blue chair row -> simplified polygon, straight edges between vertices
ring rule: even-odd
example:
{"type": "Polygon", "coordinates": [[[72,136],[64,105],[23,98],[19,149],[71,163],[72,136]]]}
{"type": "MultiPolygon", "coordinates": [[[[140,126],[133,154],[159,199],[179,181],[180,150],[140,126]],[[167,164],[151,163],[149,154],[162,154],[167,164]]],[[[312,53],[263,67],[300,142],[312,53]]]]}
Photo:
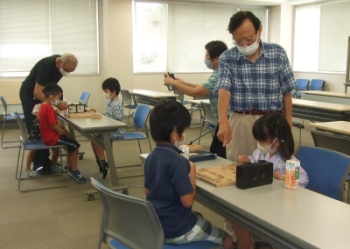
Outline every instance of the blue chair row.
{"type": "MultiPolygon", "coordinates": [[[[2,102],[3,110],[3,120],[2,131],[1,142],[1,146],[3,149],[12,148],[16,148],[20,145],[19,144],[7,146],[4,144],[9,143],[15,143],[20,141],[18,140],[6,140],[4,139],[5,135],[5,131],[6,121],[14,121],[15,119],[12,115],[7,113],[7,109],[8,105],[7,102],[4,97],[0,95],[0,101],[2,102]]],[[[23,114],[19,114],[19,118],[23,120],[24,119],[24,115],[23,114]]]]}
{"type": "Polygon", "coordinates": [[[307,79],[297,79],[296,82],[296,90],[294,91],[292,91],[292,96],[296,98],[300,98],[301,97],[301,93],[298,91],[305,91],[309,90],[318,91],[323,91],[323,89],[325,81],[321,79],[312,79],[309,85],[309,80],[307,79]]]}

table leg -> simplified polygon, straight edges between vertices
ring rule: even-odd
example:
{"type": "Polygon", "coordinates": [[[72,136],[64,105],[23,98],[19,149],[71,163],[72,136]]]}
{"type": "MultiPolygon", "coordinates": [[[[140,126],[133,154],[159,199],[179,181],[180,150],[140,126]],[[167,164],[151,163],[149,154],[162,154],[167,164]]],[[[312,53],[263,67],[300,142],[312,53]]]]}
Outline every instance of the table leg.
{"type": "Polygon", "coordinates": [[[106,153],[108,163],[109,167],[110,174],[112,183],[112,186],[118,186],[119,184],[117,173],[116,169],[115,162],[113,154],[112,147],[110,140],[110,134],[108,133],[102,133],[104,149],[106,153]]]}

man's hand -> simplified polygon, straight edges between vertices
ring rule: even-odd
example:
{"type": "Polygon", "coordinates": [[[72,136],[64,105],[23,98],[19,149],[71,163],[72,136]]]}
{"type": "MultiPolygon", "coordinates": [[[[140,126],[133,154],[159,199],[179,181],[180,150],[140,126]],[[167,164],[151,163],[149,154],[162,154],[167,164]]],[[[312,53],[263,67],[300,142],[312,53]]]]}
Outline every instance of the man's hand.
{"type": "MultiPolygon", "coordinates": [[[[174,79],[170,77],[168,73],[167,73],[163,75],[167,77],[164,78],[164,85],[172,85],[174,83],[174,79]]],[[[177,80],[181,81],[181,79],[179,78],[174,78],[177,80]]]]}
{"type": "Polygon", "coordinates": [[[61,101],[57,104],[57,106],[56,107],[61,111],[67,110],[68,108],[68,106],[65,102],[61,101]]]}
{"type": "Polygon", "coordinates": [[[217,134],[218,139],[223,143],[223,147],[224,147],[231,142],[232,137],[232,133],[230,125],[227,119],[226,121],[220,122],[219,120],[219,130],[217,134]]]}

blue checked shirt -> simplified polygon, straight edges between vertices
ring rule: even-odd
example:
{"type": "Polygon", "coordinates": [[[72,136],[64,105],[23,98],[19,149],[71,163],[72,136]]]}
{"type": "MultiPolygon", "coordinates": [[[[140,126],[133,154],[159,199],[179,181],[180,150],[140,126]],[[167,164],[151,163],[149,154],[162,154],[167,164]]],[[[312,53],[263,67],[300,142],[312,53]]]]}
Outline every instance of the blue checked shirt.
{"type": "MultiPolygon", "coordinates": [[[[111,100],[107,101],[106,106],[106,110],[105,114],[106,116],[122,122],[124,122],[124,117],[123,108],[118,98],[113,99],[115,100],[111,100]]],[[[120,128],[116,131],[110,134],[110,138],[112,139],[123,138],[124,130],[123,128],[120,128]]]]}
{"type": "Polygon", "coordinates": [[[218,97],[218,90],[223,89],[231,92],[230,109],[236,111],[263,110],[263,111],[276,110],[283,110],[283,95],[291,91],[296,88],[294,77],[286,52],[280,45],[261,42],[260,54],[257,60],[253,63],[250,61],[234,47],[222,53],[219,62],[219,66],[218,81],[214,90],[214,95],[218,97]]]}

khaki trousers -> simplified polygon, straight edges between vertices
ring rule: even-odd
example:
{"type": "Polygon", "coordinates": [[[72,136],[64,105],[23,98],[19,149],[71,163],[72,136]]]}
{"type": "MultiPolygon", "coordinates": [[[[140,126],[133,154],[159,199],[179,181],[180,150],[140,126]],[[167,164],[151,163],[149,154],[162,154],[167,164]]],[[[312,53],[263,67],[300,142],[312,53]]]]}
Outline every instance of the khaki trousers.
{"type": "Polygon", "coordinates": [[[231,161],[237,162],[237,157],[240,155],[251,155],[257,147],[257,142],[254,138],[252,132],[252,128],[254,123],[257,119],[261,117],[261,115],[240,114],[238,113],[232,112],[230,116],[229,121],[232,132],[232,139],[230,143],[226,147],[227,159],[231,161]]]}

